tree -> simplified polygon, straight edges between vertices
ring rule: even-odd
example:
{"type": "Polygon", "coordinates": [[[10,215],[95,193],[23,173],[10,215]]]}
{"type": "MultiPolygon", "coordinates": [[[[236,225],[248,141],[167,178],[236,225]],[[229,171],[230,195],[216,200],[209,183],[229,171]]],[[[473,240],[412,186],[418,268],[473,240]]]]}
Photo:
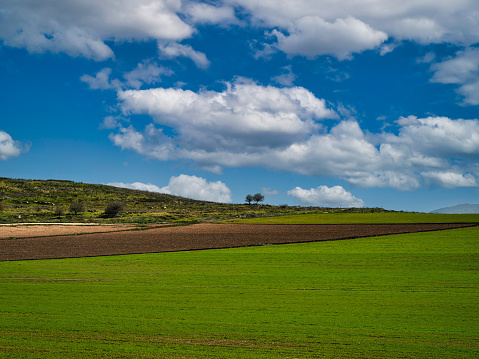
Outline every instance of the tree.
{"type": "Polygon", "coordinates": [[[70,212],[74,213],[75,215],[80,212],[84,212],[86,208],[84,203],[78,202],[72,202],[70,206],[70,212]]]}
{"type": "Polygon", "coordinates": [[[106,216],[113,217],[118,216],[123,210],[125,206],[124,205],[122,202],[112,202],[108,204],[104,212],[106,216]]]}
{"type": "Polygon", "coordinates": [[[248,204],[252,204],[251,203],[254,199],[252,195],[248,194],[245,199],[245,200],[248,204]]]}
{"type": "Polygon", "coordinates": [[[256,203],[257,204],[264,201],[264,196],[260,193],[256,193],[253,197],[253,199],[256,203]]]}
{"type": "Polygon", "coordinates": [[[60,217],[64,216],[65,214],[65,209],[64,211],[63,207],[57,206],[55,209],[54,214],[55,216],[60,217]]]}

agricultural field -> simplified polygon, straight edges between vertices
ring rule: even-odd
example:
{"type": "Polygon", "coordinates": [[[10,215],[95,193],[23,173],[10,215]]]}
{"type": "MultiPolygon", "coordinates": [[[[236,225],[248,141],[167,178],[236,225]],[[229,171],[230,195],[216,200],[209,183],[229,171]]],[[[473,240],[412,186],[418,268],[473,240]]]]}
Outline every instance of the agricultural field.
{"type": "Polygon", "coordinates": [[[258,205],[225,205],[160,194],[64,181],[41,181],[0,179],[0,221],[6,224],[0,228],[0,358],[404,358],[479,358],[479,245],[479,215],[451,215],[393,212],[377,209],[338,209],[258,205]],[[120,216],[105,217],[105,207],[115,200],[126,205],[120,216]],[[16,260],[12,255],[40,258],[40,243],[47,258],[55,258],[50,249],[57,247],[59,256],[83,258],[16,260]],[[414,227],[427,232],[377,236],[386,233],[402,233],[414,227]],[[68,208],[74,202],[85,206],[78,214],[68,208]],[[270,245],[315,240],[319,242],[270,245]],[[236,248],[194,250],[229,246],[236,248]],[[64,221],[83,225],[66,226],[64,221]],[[47,221],[48,226],[32,224],[47,221]],[[213,221],[217,223],[185,224],[213,221]]]}
{"type": "Polygon", "coordinates": [[[283,216],[243,219],[234,219],[225,221],[228,223],[246,223],[269,224],[339,224],[372,223],[479,223],[479,214],[445,214],[427,213],[393,212],[350,213],[343,211],[332,212],[324,211],[320,213],[314,213],[287,215],[283,216]]]}
{"type": "Polygon", "coordinates": [[[323,242],[197,251],[66,259],[0,262],[0,358],[88,358],[109,357],[134,358],[479,358],[479,277],[479,227],[323,242]]]}

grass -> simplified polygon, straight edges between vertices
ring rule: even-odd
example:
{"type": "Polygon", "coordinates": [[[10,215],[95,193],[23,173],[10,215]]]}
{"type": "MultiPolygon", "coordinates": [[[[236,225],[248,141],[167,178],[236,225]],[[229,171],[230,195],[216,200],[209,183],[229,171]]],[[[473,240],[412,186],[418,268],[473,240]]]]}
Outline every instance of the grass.
{"type": "Polygon", "coordinates": [[[352,213],[337,212],[333,213],[315,213],[280,216],[265,218],[235,219],[225,221],[231,223],[253,223],[276,224],[331,224],[364,223],[479,223],[479,214],[443,214],[421,213],[396,212],[376,213],[352,213]]]}
{"type": "Polygon", "coordinates": [[[96,358],[101,357],[134,358],[473,358],[479,357],[479,278],[479,227],[464,229],[329,242],[201,251],[59,260],[6,262],[0,263],[0,358],[96,358]]]}

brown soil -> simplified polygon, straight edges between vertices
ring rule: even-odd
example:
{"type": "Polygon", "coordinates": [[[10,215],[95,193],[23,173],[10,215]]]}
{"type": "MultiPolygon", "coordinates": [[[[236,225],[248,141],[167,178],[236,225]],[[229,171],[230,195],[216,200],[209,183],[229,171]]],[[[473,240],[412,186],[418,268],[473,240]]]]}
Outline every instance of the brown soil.
{"type": "Polygon", "coordinates": [[[70,235],[84,233],[117,232],[123,230],[129,230],[136,227],[133,225],[120,225],[122,224],[107,225],[72,223],[65,223],[61,224],[24,224],[0,225],[0,239],[15,238],[23,238],[62,235],[70,235]]]}
{"type": "Polygon", "coordinates": [[[474,226],[479,224],[444,223],[436,224],[348,224],[326,225],[284,225],[262,224],[221,224],[203,223],[187,226],[165,227],[153,228],[145,230],[121,231],[108,232],[72,235],[41,236],[37,237],[8,239],[0,240],[0,261],[40,259],[66,258],[163,252],[238,247],[250,245],[274,244],[336,240],[405,233],[441,230],[474,226]]]}

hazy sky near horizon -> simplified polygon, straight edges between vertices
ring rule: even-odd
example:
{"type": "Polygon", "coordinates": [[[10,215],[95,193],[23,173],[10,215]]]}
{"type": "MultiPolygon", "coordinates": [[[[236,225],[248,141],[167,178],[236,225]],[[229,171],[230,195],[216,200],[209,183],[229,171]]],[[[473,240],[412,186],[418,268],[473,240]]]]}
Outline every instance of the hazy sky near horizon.
{"type": "Polygon", "coordinates": [[[143,189],[214,201],[242,203],[247,194],[264,193],[265,203],[343,207],[380,207],[397,210],[428,211],[461,203],[479,203],[479,2],[475,0],[220,0],[202,1],[180,0],[56,0],[50,1],[0,0],[0,177],[39,179],[62,179],[143,189]]]}

